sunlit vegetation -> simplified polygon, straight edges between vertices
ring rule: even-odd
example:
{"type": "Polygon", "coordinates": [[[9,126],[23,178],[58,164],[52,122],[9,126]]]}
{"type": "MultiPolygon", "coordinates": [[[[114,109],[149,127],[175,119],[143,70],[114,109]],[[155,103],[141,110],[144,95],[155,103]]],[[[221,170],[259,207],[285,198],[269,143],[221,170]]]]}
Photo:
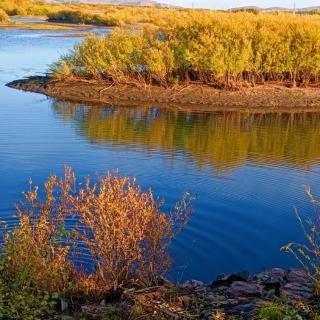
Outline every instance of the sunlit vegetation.
{"type": "Polygon", "coordinates": [[[9,16],[17,15],[40,16],[46,17],[53,21],[83,24],[94,24],[108,26],[128,25],[133,24],[137,25],[142,24],[150,24],[157,25],[166,24],[170,18],[173,22],[177,15],[186,15],[189,10],[148,7],[124,6],[101,4],[88,4],[80,3],[78,4],[70,2],[58,4],[47,4],[42,1],[20,0],[5,0],[0,2],[0,6],[9,16]]]}
{"type": "Polygon", "coordinates": [[[287,319],[294,320],[302,320],[301,316],[298,312],[298,307],[300,306],[293,306],[285,303],[281,301],[276,301],[260,308],[258,320],[283,320],[287,319]]]}
{"type": "Polygon", "coordinates": [[[48,180],[42,190],[30,182],[29,191],[24,193],[25,198],[17,208],[18,226],[10,231],[3,229],[4,239],[0,261],[0,319],[40,319],[56,305],[57,299],[63,298],[71,304],[80,299],[84,301],[92,299],[97,300],[110,296],[121,294],[124,288],[156,285],[170,268],[170,260],[168,250],[171,240],[186,223],[191,212],[190,207],[189,196],[185,195],[169,214],[161,211],[162,202],[155,199],[151,191],[142,191],[134,179],[109,174],[100,178],[94,183],[88,180],[77,183],[73,171],[66,167],[64,178],[60,179],[53,175],[48,180]]]}
{"type": "Polygon", "coordinates": [[[292,254],[300,263],[305,270],[307,270],[309,275],[312,279],[316,285],[315,289],[318,296],[320,295],[320,263],[319,259],[320,253],[320,223],[319,219],[320,215],[320,202],[313,193],[310,187],[306,187],[306,192],[309,198],[311,204],[313,208],[313,215],[306,218],[296,209],[296,216],[306,239],[306,243],[302,243],[292,242],[284,246],[282,249],[283,250],[292,254]]]}
{"type": "Polygon", "coordinates": [[[291,114],[287,113],[269,113],[263,114],[228,112],[206,113],[190,113],[161,109],[149,109],[123,108],[117,109],[96,107],[82,108],[75,104],[63,102],[56,102],[53,106],[56,112],[60,113],[68,121],[73,121],[79,129],[91,142],[103,144],[112,143],[118,146],[123,144],[126,148],[138,145],[146,150],[156,150],[160,148],[173,156],[176,152],[183,151],[188,158],[192,159],[200,169],[209,166],[216,172],[228,170],[244,165],[248,161],[253,161],[258,163],[286,165],[309,169],[318,161],[320,154],[320,130],[319,126],[320,114],[312,113],[291,114]]]}
{"type": "Polygon", "coordinates": [[[206,10],[173,9],[148,7],[135,7],[94,4],[49,4],[28,0],[14,0],[0,2],[0,8],[9,15],[31,15],[48,17],[50,21],[69,22],[80,24],[93,24],[103,26],[122,26],[104,38],[89,38],[75,48],[69,56],[64,58],[53,67],[55,76],[64,75],[100,79],[106,79],[115,83],[132,82],[147,84],[169,85],[179,83],[196,82],[222,88],[236,88],[269,82],[302,87],[319,84],[320,64],[320,36],[318,31],[320,26],[320,16],[316,14],[295,15],[291,13],[233,12],[221,12],[206,10]],[[130,25],[134,30],[127,30],[130,25]]]}
{"type": "Polygon", "coordinates": [[[178,83],[186,83],[193,82],[230,89],[274,82],[293,87],[297,86],[319,85],[320,63],[320,16],[316,14],[295,15],[291,13],[225,12],[202,10],[175,9],[147,7],[135,7],[94,4],[49,4],[28,0],[14,0],[0,2],[0,8],[9,15],[31,15],[48,17],[50,21],[69,22],[80,24],[92,24],[102,26],[122,26],[104,38],[90,37],[74,49],[72,53],[53,66],[54,76],[73,76],[107,80],[116,83],[131,83],[156,84],[166,86],[178,83]],[[134,30],[127,30],[130,25],[134,30]]]}
{"type": "Polygon", "coordinates": [[[117,29],[106,37],[89,37],[81,44],[76,46],[72,52],[53,67],[54,73],[57,77],[61,69],[65,72],[67,67],[71,76],[99,79],[106,79],[115,83],[141,82],[147,84],[154,84],[167,85],[177,83],[199,82],[221,88],[236,88],[241,85],[253,86],[257,83],[274,82],[282,83],[292,86],[306,86],[319,83],[320,59],[320,35],[318,31],[320,24],[320,18],[313,16],[295,16],[288,14],[268,14],[201,12],[194,11],[173,21],[158,28],[145,28],[141,31],[133,32],[129,30],[117,29]]]}
{"type": "Polygon", "coordinates": [[[11,16],[16,15],[23,15],[27,14],[27,10],[26,9],[30,7],[33,3],[32,4],[32,0],[5,0],[0,2],[0,8],[6,12],[7,14],[11,16]]]}
{"type": "MultiPolygon", "coordinates": [[[[191,11],[186,9],[175,9],[147,7],[124,6],[110,5],[86,5],[82,4],[77,6],[67,6],[63,9],[57,10],[52,10],[48,15],[50,21],[57,21],[87,24],[91,24],[109,26],[127,26],[132,25],[136,28],[138,28],[142,25],[150,25],[155,26],[166,25],[170,21],[174,22],[176,19],[180,19],[183,17],[187,17],[191,11]]],[[[205,9],[200,11],[205,13],[205,9]]],[[[211,11],[206,11],[209,15],[211,11]]]]}
{"type": "Polygon", "coordinates": [[[4,12],[1,8],[0,11],[0,23],[8,22],[9,18],[5,11],[4,12]]]}
{"type": "Polygon", "coordinates": [[[96,14],[90,14],[83,11],[78,10],[74,11],[70,10],[63,10],[56,13],[48,13],[48,22],[63,22],[79,24],[91,24],[95,25],[100,26],[112,27],[121,25],[121,21],[111,16],[104,15],[104,16],[96,14]]]}

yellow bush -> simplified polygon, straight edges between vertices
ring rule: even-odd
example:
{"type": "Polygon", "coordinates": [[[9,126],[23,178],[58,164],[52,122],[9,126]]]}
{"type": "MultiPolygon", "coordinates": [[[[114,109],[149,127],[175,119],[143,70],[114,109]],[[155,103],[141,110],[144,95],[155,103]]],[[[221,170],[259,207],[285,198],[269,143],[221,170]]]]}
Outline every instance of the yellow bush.
{"type": "Polygon", "coordinates": [[[4,249],[4,255],[6,258],[6,266],[4,271],[9,279],[18,279],[21,284],[26,285],[35,286],[37,290],[53,292],[65,292],[74,274],[74,270],[71,263],[68,259],[69,245],[61,242],[65,237],[65,223],[64,198],[56,200],[54,194],[56,188],[60,188],[64,193],[68,191],[64,188],[69,188],[67,180],[63,181],[58,181],[56,177],[52,175],[45,185],[46,198],[43,202],[38,199],[38,187],[33,187],[30,181],[30,191],[25,193],[25,199],[17,208],[20,222],[18,227],[14,229],[12,233],[8,233],[5,238],[4,249]]]}
{"type": "Polygon", "coordinates": [[[3,23],[8,21],[9,19],[8,14],[7,16],[6,12],[1,9],[0,10],[0,23],[3,23]]]}
{"type": "Polygon", "coordinates": [[[277,82],[293,86],[298,85],[303,86],[319,84],[320,58],[320,36],[318,32],[320,25],[320,18],[316,16],[305,16],[285,14],[255,14],[246,12],[232,13],[205,11],[182,11],[181,17],[177,16],[178,11],[171,10],[163,11],[158,10],[157,14],[164,15],[167,19],[166,25],[146,26],[140,31],[130,31],[123,28],[114,30],[106,38],[96,37],[90,37],[81,44],[76,46],[72,53],[66,59],[70,64],[71,70],[74,75],[108,79],[114,82],[127,82],[130,78],[153,84],[168,85],[172,79],[178,79],[183,82],[191,80],[221,87],[234,88],[246,83],[253,85],[267,81],[277,82]],[[174,22],[172,17],[177,18],[174,22]]]}
{"type": "Polygon", "coordinates": [[[70,168],[66,168],[65,177],[59,180],[55,175],[50,177],[45,185],[45,200],[40,200],[38,196],[38,187],[33,187],[30,182],[30,191],[25,193],[25,200],[18,206],[19,226],[6,235],[3,252],[4,264],[2,276],[8,282],[18,283],[22,287],[32,288],[41,292],[78,295],[97,296],[119,291],[125,286],[134,284],[147,285],[155,283],[168,271],[170,264],[168,246],[172,238],[186,222],[190,212],[189,202],[183,199],[171,214],[164,214],[160,208],[163,202],[155,200],[151,191],[143,192],[133,179],[111,175],[99,178],[97,183],[91,184],[88,178],[81,188],[76,185],[74,173],[70,168]],[[74,267],[72,257],[82,260],[89,255],[94,271],[89,273],[74,267]],[[77,224],[66,225],[72,217],[77,224]]]}

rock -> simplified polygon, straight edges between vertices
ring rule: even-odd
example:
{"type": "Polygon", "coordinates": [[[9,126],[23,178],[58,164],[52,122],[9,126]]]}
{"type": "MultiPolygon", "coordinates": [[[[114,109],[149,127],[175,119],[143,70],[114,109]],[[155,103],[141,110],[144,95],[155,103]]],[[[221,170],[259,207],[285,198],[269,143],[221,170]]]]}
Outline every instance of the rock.
{"type": "Polygon", "coordinates": [[[60,320],[74,320],[76,319],[72,317],[67,315],[64,315],[60,317],[60,320]]]}
{"type": "Polygon", "coordinates": [[[229,295],[233,297],[260,297],[262,294],[263,288],[261,285],[251,282],[252,283],[241,281],[235,281],[227,291],[228,295],[229,295]]]}
{"type": "Polygon", "coordinates": [[[304,285],[300,283],[294,282],[290,283],[288,283],[281,288],[280,291],[281,297],[285,299],[290,299],[288,300],[294,301],[307,302],[311,300],[313,296],[313,290],[312,286],[304,285]]]}
{"type": "Polygon", "coordinates": [[[209,294],[205,296],[205,304],[208,305],[217,307],[226,305],[233,304],[237,303],[237,300],[235,299],[229,299],[224,295],[216,295],[212,293],[209,293],[209,294]],[[235,303],[233,301],[235,300],[235,303]]]}
{"type": "Polygon", "coordinates": [[[226,309],[228,309],[232,307],[237,305],[240,302],[236,299],[225,299],[225,300],[220,302],[220,305],[224,307],[226,309]]]}
{"type": "Polygon", "coordinates": [[[289,269],[285,277],[288,282],[293,283],[298,283],[312,287],[313,286],[312,281],[305,270],[301,269],[289,269]]]}
{"type": "Polygon", "coordinates": [[[211,292],[209,293],[205,296],[205,299],[208,304],[209,303],[215,303],[220,302],[225,300],[225,296],[218,295],[211,292]]]}
{"type": "Polygon", "coordinates": [[[218,312],[221,311],[219,312],[224,312],[224,310],[219,308],[209,308],[204,310],[203,310],[200,315],[201,319],[211,319],[209,320],[213,319],[212,316],[213,315],[218,312]]]}
{"type": "Polygon", "coordinates": [[[206,294],[208,290],[209,289],[205,286],[201,286],[199,287],[195,287],[193,290],[194,293],[199,294],[206,294]]]}
{"type": "Polygon", "coordinates": [[[211,288],[211,292],[215,293],[215,294],[219,293],[220,294],[224,294],[227,290],[230,287],[228,286],[217,286],[219,287],[215,287],[211,288]]]}
{"type": "Polygon", "coordinates": [[[279,289],[281,285],[284,285],[286,281],[285,279],[286,273],[283,269],[277,268],[272,268],[274,269],[269,269],[265,271],[256,274],[254,277],[258,284],[260,284],[264,286],[268,289],[279,289]]]}
{"type": "Polygon", "coordinates": [[[305,270],[301,269],[289,269],[285,277],[288,283],[281,287],[280,290],[281,297],[288,299],[292,301],[296,301],[307,302],[311,300],[314,294],[314,289],[312,281],[305,270]]]}
{"type": "Polygon", "coordinates": [[[65,300],[61,299],[60,303],[61,301],[61,311],[64,312],[68,310],[68,304],[65,300]]]}
{"type": "Polygon", "coordinates": [[[194,288],[199,287],[203,287],[204,285],[205,284],[201,281],[195,280],[191,280],[186,282],[181,286],[183,287],[194,288]]]}
{"type": "Polygon", "coordinates": [[[241,303],[229,309],[227,312],[229,315],[233,315],[238,317],[241,319],[246,319],[250,320],[254,319],[257,315],[258,311],[260,305],[264,304],[263,302],[256,300],[250,300],[241,303]]]}
{"type": "Polygon", "coordinates": [[[229,286],[230,285],[234,282],[237,281],[250,281],[251,279],[251,277],[249,273],[245,271],[242,272],[229,274],[230,275],[222,275],[218,276],[216,280],[212,282],[211,287],[212,288],[225,285],[229,286]]]}
{"type": "Polygon", "coordinates": [[[170,319],[172,319],[176,320],[180,319],[180,316],[177,314],[169,310],[162,310],[162,311],[165,315],[167,317],[170,319]]]}
{"type": "Polygon", "coordinates": [[[87,314],[99,314],[105,312],[108,307],[103,306],[99,305],[84,305],[82,306],[81,307],[81,312],[87,314]]]}
{"type": "Polygon", "coordinates": [[[192,298],[188,295],[182,295],[184,296],[180,296],[177,298],[178,302],[182,307],[187,308],[191,305],[192,301],[192,298]]]}

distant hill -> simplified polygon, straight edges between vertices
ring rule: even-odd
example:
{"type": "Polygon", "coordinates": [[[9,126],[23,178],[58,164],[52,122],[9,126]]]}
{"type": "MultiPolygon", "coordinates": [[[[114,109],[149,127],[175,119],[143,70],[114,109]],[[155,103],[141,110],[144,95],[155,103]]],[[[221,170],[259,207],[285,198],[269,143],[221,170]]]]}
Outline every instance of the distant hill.
{"type": "Polygon", "coordinates": [[[166,7],[175,7],[175,6],[168,4],[159,3],[159,2],[152,0],[47,0],[47,2],[52,3],[90,3],[95,4],[99,3],[104,4],[124,5],[143,6],[166,7]]]}
{"type": "Polygon", "coordinates": [[[309,7],[298,9],[298,10],[302,12],[307,11],[320,11],[320,6],[312,6],[314,7],[309,7]]]}
{"type": "MultiPolygon", "coordinates": [[[[247,10],[250,11],[255,10],[253,11],[270,12],[293,12],[294,10],[293,8],[279,7],[275,7],[263,8],[255,6],[247,6],[243,7],[231,8],[230,11],[243,11],[247,10]]],[[[312,6],[314,7],[296,8],[295,11],[298,12],[304,12],[319,11],[320,13],[320,6],[312,6]]]]}
{"type": "MultiPolygon", "coordinates": [[[[46,2],[51,3],[90,3],[95,4],[99,3],[104,4],[124,5],[141,6],[165,7],[175,8],[179,8],[173,5],[161,3],[154,0],[46,0],[46,2]]],[[[242,7],[237,7],[229,9],[229,11],[243,11],[247,10],[249,11],[272,12],[293,12],[293,8],[278,7],[274,7],[264,8],[256,6],[246,6],[242,7]]],[[[299,12],[320,11],[320,6],[313,6],[311,7],[301,8],[297,8],[296,11],[299,12]]]]}

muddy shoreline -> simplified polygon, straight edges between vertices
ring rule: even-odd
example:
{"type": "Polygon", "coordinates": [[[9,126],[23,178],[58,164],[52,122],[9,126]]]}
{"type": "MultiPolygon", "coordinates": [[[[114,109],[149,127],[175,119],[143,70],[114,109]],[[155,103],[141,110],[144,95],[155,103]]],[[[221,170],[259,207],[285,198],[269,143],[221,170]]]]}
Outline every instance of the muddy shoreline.
{"type": "Polygon", "coordinates": [[[155,103],[160,106],[173,107],[179,109],[196,109],[201,111],[212,110],[226,110],[287,111],[313,111],[320,110],[320,88],[293,89],[271,84],[234,91],[219,90],[208,86],[193,84],[168,88],[153,86],[140,87],[133,85],[114,85],[104,81],[71,80],[59,81],[54,81],[45,76],[37,76],[28,78],[17,80],[7,84],[7,86],[13,88],[30,92],[40,93],[50,97],[82,103],[95,103],[125,105],[131,105],[135,103],[141,105],[149,105],[155,103]]]}

